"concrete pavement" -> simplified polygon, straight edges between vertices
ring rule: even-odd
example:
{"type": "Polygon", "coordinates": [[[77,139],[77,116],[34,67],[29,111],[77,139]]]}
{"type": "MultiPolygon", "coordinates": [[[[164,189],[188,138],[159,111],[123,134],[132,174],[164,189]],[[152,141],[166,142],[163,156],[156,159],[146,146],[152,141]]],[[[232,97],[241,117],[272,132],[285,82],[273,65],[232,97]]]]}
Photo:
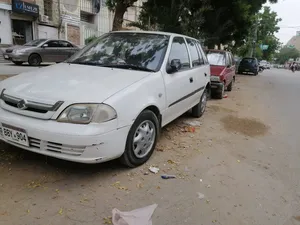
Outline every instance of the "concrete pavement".
{"type": "Polygon", "coordinates": [[[210,101],[204,117],[200,119],[202,125],[196,128],[196,133],[185,132],[186,121],[195,121],[188,116],[184,116],[164,128],[156,150],[149,163],[135,169],[124,169],[116,162],[92,166],[75,164],[48,158],[12,147],[4,144],[0,145],[0,224],[19,225],[21,220],[23,224],[53,224],[76,225],[89,224],[93,225],[108,224],[111,210],[116,207],[124,212],[155,203],[159,204],[153,216],[153,225],[215,225],[292,225],[300,224],[300,165],[300,139],[299,133],[300,121],[298,117],[300,110],[298,98],[300,83],[300,72],[292,73],[290,71],[273,69],[264,71],[257,76],[238,75],[236,84],[226,99],[210,101]],[[145,175],[150,165],[160,167],[160,173],[145,175]],[[159,176],[164,173],[177,175],[177,179],[163,180],[159,176]],[[198,193],[204,194],[204,198],[200,199],[198,193]]]}
{"type": "Polygon", "coordinates": [[[35,67],[29,66],[26,62],[24,65],[18,66],[12,63],[0,63],[0,75],[16,75],[21,73],[30,71],[39,69],[40,67],[44,67],[50,65],[52,64],[41,64],[41,66],[39,67],[35,67]]]}

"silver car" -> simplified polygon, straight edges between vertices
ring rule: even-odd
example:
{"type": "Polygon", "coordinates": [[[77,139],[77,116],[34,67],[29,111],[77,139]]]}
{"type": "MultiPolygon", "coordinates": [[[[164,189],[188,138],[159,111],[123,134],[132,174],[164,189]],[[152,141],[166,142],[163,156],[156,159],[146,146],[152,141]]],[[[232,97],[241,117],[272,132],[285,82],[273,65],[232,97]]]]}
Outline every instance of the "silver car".
{"type": "Polygon", "coordinates": [[[64,40],[42,39],[36,39],[25,44],[21,46],[16,46],[6,49],[5,53],[3,54],[5,59],[11,61],[17,65],[21,65],[22,63],[27,62],[33,66],[37,66],[44,62],[61,62],[67,59],[80,49],[80,48],[69,42],[64,40]]]}

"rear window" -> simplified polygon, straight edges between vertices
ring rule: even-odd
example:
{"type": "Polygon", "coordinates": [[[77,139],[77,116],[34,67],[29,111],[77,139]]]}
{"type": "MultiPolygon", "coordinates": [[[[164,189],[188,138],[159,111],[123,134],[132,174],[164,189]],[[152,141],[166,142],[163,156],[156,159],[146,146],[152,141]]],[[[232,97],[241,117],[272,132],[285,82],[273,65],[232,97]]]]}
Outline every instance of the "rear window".
{"type": "Polygon", "coordinates": [[[208,51],[207,53],[207,57],[210,65],[225,66],[226,64],[226,60],[224,52],[214,52],[208,51]]]}
{"type": "Polygon", "coordinates": [[[257,61],[253,58],[243,58],[241,62],[241,64],[253,64],[257,61]]]}

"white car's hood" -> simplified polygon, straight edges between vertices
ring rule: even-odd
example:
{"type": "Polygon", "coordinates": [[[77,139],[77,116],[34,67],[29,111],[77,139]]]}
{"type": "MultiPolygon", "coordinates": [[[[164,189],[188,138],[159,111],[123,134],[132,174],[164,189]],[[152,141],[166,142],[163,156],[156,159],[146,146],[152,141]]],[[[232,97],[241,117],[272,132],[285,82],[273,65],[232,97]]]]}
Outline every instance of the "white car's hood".
{"type": "Polygon", "coordinates": [[[115,69],[102,67],[79,65],[63,63],[52,66],[35,70],[31,72],[24,73],[6,80],[0,83],[0,88],[5,89],[5,93],[13,96],[35,101],[49,103],[53,103],[59,101],[65,101],[77,103],[83,103],[90,102],[100,103],[102,102],[114,94],[151,74],[147,72],[122,69],[115,69]]]}

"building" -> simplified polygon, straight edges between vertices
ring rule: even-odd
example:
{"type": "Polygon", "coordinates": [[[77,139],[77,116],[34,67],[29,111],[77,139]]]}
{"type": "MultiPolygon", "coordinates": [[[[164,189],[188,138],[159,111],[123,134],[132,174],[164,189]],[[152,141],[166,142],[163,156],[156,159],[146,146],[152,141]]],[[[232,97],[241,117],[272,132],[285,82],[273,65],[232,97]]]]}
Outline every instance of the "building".
{"type": "Polygon", "coordinates": [[[39,6],[32,0],[18,1],[12,0],[0,0],[0,40],[1,40],[0,44],[5,44],[9,45],[14,44],[23,44],[33,39],[38,37],[37,31],[39,12],[39,6]]]}
{"type": "Polygon", "coordinates": [[[292,48],[296,48],[299,52],[300,50],[300,31],[297,31],[296,35],[291,38],[286,45],[286,46],[292,48]]]}
{"type": "MultiPolygon", "coordinates": [[[[77,45],[85,46],[85,40],[92,36],[99,36],[112,30],[112,27],[114,14],[108,9],[104,0],[0,0],[0,45],[20,45],[37,38],[58,38],[68,40],[77,45]]],[[[133,7],[130,7],[124,16],[124,29],[138,29],[133,27],[126,27],[131,22],[137,21],[141,8],[143,0],[138,0],[133,7]]]]}

